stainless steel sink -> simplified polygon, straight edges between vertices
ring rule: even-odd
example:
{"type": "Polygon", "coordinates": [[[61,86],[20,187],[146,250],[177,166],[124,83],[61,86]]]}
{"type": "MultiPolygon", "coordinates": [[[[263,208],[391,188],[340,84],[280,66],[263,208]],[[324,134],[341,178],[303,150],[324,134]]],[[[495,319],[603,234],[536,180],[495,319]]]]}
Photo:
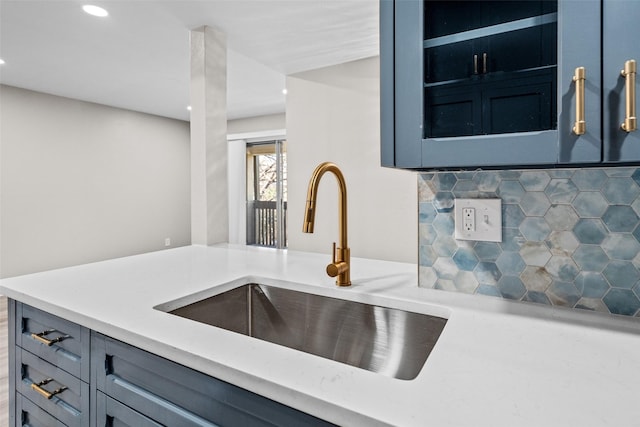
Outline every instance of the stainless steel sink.
{"type": "Polygon", "coordinates": [[[249,283],[217,295],[168,311],[172,314],[259,339],[403,380],[411,380],[417,376],[444,328],[447,319],[433,316],[312,294],[263,284],[249,283]]]}

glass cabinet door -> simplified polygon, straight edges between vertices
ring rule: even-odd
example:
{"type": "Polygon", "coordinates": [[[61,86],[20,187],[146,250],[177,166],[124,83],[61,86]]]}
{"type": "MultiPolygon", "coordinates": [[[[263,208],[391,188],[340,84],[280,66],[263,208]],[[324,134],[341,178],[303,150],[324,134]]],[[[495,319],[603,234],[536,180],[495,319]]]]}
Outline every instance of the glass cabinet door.
{"type": "Polygon", "coordinates": [[[424,4],[424,138],[430,138],[540,131],[557,129],[557,1],[545,0],[501,1],[464,1],[426,0],[424,4]]]}

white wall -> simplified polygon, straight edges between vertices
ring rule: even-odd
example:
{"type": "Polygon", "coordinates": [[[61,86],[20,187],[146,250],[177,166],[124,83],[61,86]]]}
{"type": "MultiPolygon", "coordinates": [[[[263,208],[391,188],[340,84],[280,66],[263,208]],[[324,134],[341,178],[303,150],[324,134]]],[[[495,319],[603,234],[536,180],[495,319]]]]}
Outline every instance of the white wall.
{"type": "Polygon", "coordinates": [[[156,250],[165,249],[165,238],[171,238],[171,246],[190,245],[189,123],[4,86],[0,86],[0,163],[1,167],[0,218],[0,278],[156,250]]]}
{"type": "Polygon", "coordinates": [[[319,189],[315,234],[305,234],[301,232],[307,184],[314,168],[323,161],[333,161],[343,170],[348,188],[349,244],[353,256],[417,263],[417,180],[414,173],[400,170],[388,169],[380,167],[379,102],[379,62],[378,57],[298,74],[287,78],[287,124],[289,187],[289,201],[288,218],[289,248],[293,249],[325,253],[330,256],[332,243],[338,239],[337,185],[333,176],[325,175],[319,189]]]}

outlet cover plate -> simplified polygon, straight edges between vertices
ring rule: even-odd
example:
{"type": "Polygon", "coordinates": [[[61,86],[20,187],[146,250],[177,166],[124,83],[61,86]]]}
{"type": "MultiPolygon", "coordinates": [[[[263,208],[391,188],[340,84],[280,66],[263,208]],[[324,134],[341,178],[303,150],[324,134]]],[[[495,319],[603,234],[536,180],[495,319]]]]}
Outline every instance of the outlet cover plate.
{"type": "Polygon", "coordinates": [[[501,199],[455,199],[455,239],[462,240],[502,242],[502,222],[501,199]],[[475,215],[473,222],[475,230],[467,230],[463,218],[463,209],[472,208],[475,215]]]}

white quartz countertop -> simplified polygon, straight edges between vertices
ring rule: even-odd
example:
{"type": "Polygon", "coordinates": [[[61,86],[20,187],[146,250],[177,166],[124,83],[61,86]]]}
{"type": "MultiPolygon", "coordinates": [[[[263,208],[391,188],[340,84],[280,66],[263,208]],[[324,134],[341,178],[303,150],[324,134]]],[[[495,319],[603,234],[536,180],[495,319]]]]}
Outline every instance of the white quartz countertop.
{"type": "Polygon", "coordinates": [[[395,425],[400,426],[639,426],[638,385],[640,381],[640,320],[505,301],[500,299],[418,288],[416,265],[353,258],[351,288],[337,288],[324,271],[329,255],[223,245],[214,247],[191,246],[1,280],[0,293],[303,411],[343,426],[395,425]],[[303,284],[278,284],[312,292],[449,318],[445,329],[417,378],[409,381],[392,378],[154,310],[154,306],[198,292],[217,293],[246,277],[303,284]]]}

